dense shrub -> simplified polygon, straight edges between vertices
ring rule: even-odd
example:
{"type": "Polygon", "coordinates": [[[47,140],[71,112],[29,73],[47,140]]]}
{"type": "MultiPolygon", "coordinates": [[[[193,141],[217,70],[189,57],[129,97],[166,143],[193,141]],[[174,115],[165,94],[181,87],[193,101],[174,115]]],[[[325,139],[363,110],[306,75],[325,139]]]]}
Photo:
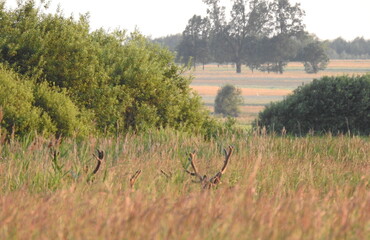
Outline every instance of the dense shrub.
{"type": "MultiPolygon", "coordinates": [[[[75,133],[83,135],[93,132],[100,134],[112,134],[123,133],[129,130],[140,131],[148,129],[165,127],[188,131],[205,132],[204,127],[212,123],[209,118],[209,112],[204,110],[199,96],[190,90],[191,79],[183,75],[184,68],[174,64],[174,56],[170,51],[150,42],[143,36],[136,32],[129,35],[124,31],[107,32],[103,30],[90,31],[88,15],[82,15],[77,21],[73,17],[65,18],[61,10],[54,14],[45,14],[41,6],[37,8],[34,0],[21,1],[15,10],[7,10],[0,2],[0,62],[20,75],[19,81],[33,80],[23,84],[31,84],[25,91],[28,97],[23,99],[31,112],[48,120],[52,127],[47,131],[54,134],[71,135],[75,133]]],[[[13,125],[21,125],[4,109],[9,130],[13,125]]],[[[36,120],[35,126],[23,127],[22,133],[39,128],[38,131],[46,131],[36,120]]],[[[7,96],[3,95],[4,103],[13,97],[11,90],[7,96]]]]}
{"type": "Polygon", "coordinates": [[[265,127],[270,131],[281,132],[285,128],[286,133],[297,134],[306,134],[311,131],[318,133],[325,133],[330,132],[334,134],[341,133],[348,133],[370,135],[370,75],[356,76],[324,77],[318,80],[315,80],[309,84],[300,87],[284,100],[280,102],[270,104],[264,111],[260,113],[258,119],[254,124],[256,126],[265,127]]]}
{"type": "Polygon", "coordinates": [[[59,89],[56,87],[50,87],[45,83],[35,85],[34,90],[34,95],[35,101],[34,105],[42,110],[44,114],[46,114],[51,117],[52,122],[56,127],[56,133],[59,137],[60,135],[65,136],[86,136],[90,133],[92,133],[94,128],[91,122],[90,116],[86,113],[82,114],[80,110],[72,101],[67,95],[66,91],[59,89]]]}
{"type": "Polygon", "coordinates": [[[57,129],[49,115],[44,113],[41,108],[34,106],[35,101],[33,93],[34,84],[30,81],[22,80],[16,74],[11,71],[4,69],[4,67],[0,66],[0,109],[2,117],[0,120],[0,127],[5,130],[8,134],[13,133],[20,136],[28,134],[41,133],[47,135],[56,133],[57,129]]]}
{"type": "Polygon", "coordinates": [[[228,84],[219,89],[215,100],[215,113],[219,114],[223,114],[224,116],[228,116],[237,117],[240,113],[239,105],[242,104],[243,100],[241,96],[241,89],[237,88],[232,85],[228,84]]]}

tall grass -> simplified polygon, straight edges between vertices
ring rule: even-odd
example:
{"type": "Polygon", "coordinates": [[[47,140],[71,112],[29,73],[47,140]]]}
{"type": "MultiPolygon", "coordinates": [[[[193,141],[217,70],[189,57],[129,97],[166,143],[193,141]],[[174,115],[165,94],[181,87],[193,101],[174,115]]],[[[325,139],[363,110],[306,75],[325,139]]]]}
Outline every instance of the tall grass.
{"type": "Polygon", "coordinates": [[[370,229],[370,166],[369,161],[370,145],[369,138],[343,136],[335,137],[330,136],[297,138],[252,134],[234,136],[230,135],[207,141],[200,137],[168,130],[158,130],[139,135],[129,135],[116,138],[91,138],[87,141],[79,142],[73,139],[65,139],[60,143],[54,140],[40,138],[7,141],[0,145],[0,239],[369,239],[370,229]],[[211,190],[202,190],[182,168],[186,163],[187,153],[196,149],[198,167],[201,174],[212,175],[221,169],[223,157],[222,150],[230,144],[235,146],[235,151],[221,185],[211,190]],[[86,181],[96,162],[92,155],[97,148],[106,152],[105,164],[92,181],[86,181]],[[129,177],[139,169],[143,171],[132,190],[129,184],[129,177]],[[60,171],[55,169],[50,152],[55,149],[59,152],[58,165],[63,167],[60,171]],[[160,170],[166,171],[170,177],[163,175],[160,170]],[[90,169],[85,173],[86,165],[90,169]]]}

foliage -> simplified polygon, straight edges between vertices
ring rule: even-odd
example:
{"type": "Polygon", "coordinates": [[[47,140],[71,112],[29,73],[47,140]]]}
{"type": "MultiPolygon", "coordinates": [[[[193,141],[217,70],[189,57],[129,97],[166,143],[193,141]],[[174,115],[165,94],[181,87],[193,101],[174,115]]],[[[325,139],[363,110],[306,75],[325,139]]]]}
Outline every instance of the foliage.
{"type": "Polygon", "coordinates": [[[180,59],[187,64],[191,59],[194,64],[194,69],[199,61],[203,66],[207,63],[209,54],[208,52],[209,50],[208,44],[209,38],[210,24],[208,18],[203,18],[200,16],[194,15],[188,22],[188,24],[183,32],[182,36],[182,40],[179,44],[177,49],[178,51],[178,59],[180,59]]]}
{"type": "Polygon", "coordinates": [[[340,37],[332,41],[327,41],[326,44],[328,45],[327,54],[333,59],[369,59],[370,57],[370,39],[366,40],[362,37],[358,37],[351,41],[347,41],[340,37]]]}
{"type": "Polygon", "coordinates": [[[370,75],[357,76],[324,77],[309,84],[300,87],[294,91],[294,93],[281,102],[271,103],[264,111],[260,113],[258,119],[254,124],[256,126],[265,127],[271,132],[286,132],[290,134],[306,134],[310,132],[321,133],[333,132],[333,134],[342,133],[347,133],[369,135],[370,115],[370,75]]]}
{"type": "Polygon", "coordinates": [[[238,116],[240,112],[239,105],[243,103],[243,100],[241,96],[241,89],[237,88],[232,85],[228,84],[219,89],[215,100],[215,113],[222,114],[225,116],[231,116],[236,117],[238,116]]]}
{"type": "MultiPolygon", "coordinates": [[[[257,36],[265,36],[268,32],[267,25],[269,20],[268,2],[261,0],[253,1],[248,5],[246,1],[242,0],[233,1],[232,9],[230,13],[231,17],[230,21],[227,21],[225,15],[225,8],[221,7],[218,0],[203,0],[209,7],[208,12],[210,20],[212,24],[211,36],[217,37],[213,40],[225,42],[222,47],[226,48],[232,62],[236,63],[236,72],[240,74],[244,55],[247,47],[246,40],[248,37],[257,36]]],[[[214,46],[221,45],[213,43],[214,46]]]]}
{"type": "Polygon", "coordinates": [[[93,126],[91,118],[91,114],[81,112],[80,110],[72,101],[68,96],[66,90],[62,90],[56,87],[50,87],[45,83],[38,84],[34,86],[34,100],[35,98],[34,106],[42,109],[43,113],[48,115],[51,119],[57,130],[56,133],[57,136],[86,136],[90,133],[93,133],[94,126],[93,126]]]}
{"type": "Polygon", "coordinates": [[[177,48],[180,43],[182,40],[182,34],[178,33],[180,34],[175,34],[164,36],[166,37],[161,37],[153,39],[152,42],[159,44],[164,47],[167,47],[170,51],[175,52],[177,51],[177,48]]]}
{"type": "Polygon", "coordinates": [[[60,10],[53,14],[47,14],[33,1],[20,2],[15,10],[4,9],[4,4],[0,5],[0,62],[22,75],[31,78],[35,96],[29,98],[30,106],[34,106],[46,116],[50,117],[55,128],[52,132],[59,135],[70,135],[77,130],[81,136],[89,133],[106,134],[116,134],[132,130],[139,131],[154,128],[169,127],[186,131],[203,131],[202,127],[209,118],[201,103],[200,98],[189,87],[191,79],[182,74],[184,69],[174,64],[174,56],[170,51],[152,43],[137,32],[128,35],[125,31],[108,32],[101,30],[90,32],[88,15],[81,15],[77,21],[72,17],[66,18],[60,10]]]}
{"type": "Polygon", "coordinates": [[[325,52],[324,48],[320,42],[312,42],[314,43],[310,43],[305,47],[303,49],[302,54],[302,58],[304,65],[305,71],[308,73],[316,73],[321,70],[325,69],[329,61],[329,59],[325,52]]]}
{"type": "Polygon", "coordinates": [[[20,79],[18,75],[11,71],[1,66],[0,69],[0,110],[2,117],[0,120],[0,127],[9,134],[13,133],[16,135],[23,136],[29,134],[43,133],[46,136],[56,133],[57,128],[52,121],[51,117],[40,108],[35,105],[35,99],[33,92],[34,85],[31,81],[20,79]]]}
{"type": "Polygon", "coordinates": [[[264,62],[268,64],[267,71],[283,73],[284,69],[288,62],[292,60],[297,54],[297,50],[295,40],[300,37],[304,31],[303,19],[304,11],[300,7],[300,3],[293,5],[287,0],[274,0],[270,5],[270,24],[272,37],[268,40],[269,47],[266,48],[270,50],[264,62]]]}

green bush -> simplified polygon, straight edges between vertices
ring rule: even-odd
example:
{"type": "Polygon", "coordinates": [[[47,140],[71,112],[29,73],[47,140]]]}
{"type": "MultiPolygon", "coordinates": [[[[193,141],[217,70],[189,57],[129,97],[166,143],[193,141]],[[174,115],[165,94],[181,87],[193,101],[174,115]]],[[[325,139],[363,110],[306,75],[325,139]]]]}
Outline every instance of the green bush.
{"type": "Polygon", "coordinates": [[[2,129],[5,129],[8,134],[13,133],[19,136],[23,136],[29,134],[33,134],[37,132],[46,135],[55,134],[57,129],[49,115],[43,112],[41,108],[34,106],[35,101],[33,93],[34,83],[28,80],[21,80],[18,75],[9,70],[4,69],[4,67],[0,66],[0,110],[2,113],[2,119],[0,119],[0,125],[2,129]]]}
{"type": "MultiPolygon", "coordinates": [[[[27,99],[29,108],[49,122],[52,127],[47,132],[59,135],[69,136],[73,134],[84,135],[94,132],[98,134],[117,134],[132,130],[138,131],[154,128],[172,128],[190,132],[203,132],[209,113],[204,108],[198,95],[191,91],[190,84],[191,78],[184,75],[184,68],[175,64],[173,54],[168,50],[152,43],[138,32],[129,35],[124,31],[107,32],[103,30],[91,32],[87,15],[82,15],[77,21],[73,17],[65,18],[61,10],[55,14],[47,14],[35,5],[35,1],[28,0],[20,2],[15,10],[7,10],[0,2],[0,62],[25,78],[33,80],[25,91],[29,95],[27,99]],[[93,127],[90,122],[95,122],[93,127]]],[[[33,129],[37,128],[24,126],[22,132],[33,129]]],[[[3,95],[4,101],[8,101],[12,97],[3,95]]],[[[45,129],[35,121],[40,131],[45,129]]],[[[12,121],[7,127],[11,129],[12,121]]],[[[17,121],[16,126],[21,127],[17,121]]]]}
{"type": "Polygon", "coordinates": [[[272,103],[268,106],[259,115],[258,120],[254,122],[254,127],[266,127],[269,132],[281,132],[285,128],[286,133],[301,135],[311,132],[320,133],[325,133],[330,132],[334,134],[341,133],[349,133],[365,135],[370,135],[370,74],[361,76],[356,76],[324,77],[309,84],[300,87],[284,100],[276,103],[272,103]]]}
{"type": "Polygon", "coordinates": [[[224,116],[228,116],[237,117],[240,113],[239,105],[243,103],[243,100],[241,96],[241,89],[237,88],[232,85],[228,84],[219,89],[215,100],[215,113],[219,114],[223,114],[224,116]]]}
{"type": "Polygon", "coordinates": [[[78,107],[77,107],[67,95],[66,90],[61,90],[56,87],[50,88],[46,83],[42,83],[35,86],[34,95],[35,101],[34,105],[42,110],[46,114],[50,117],[53,123],[57,129],[56,134],[59,136],[86,136],[93,131],[94,128],[91,123],[90,117],[86,114],[82,114],[78,107]]]}

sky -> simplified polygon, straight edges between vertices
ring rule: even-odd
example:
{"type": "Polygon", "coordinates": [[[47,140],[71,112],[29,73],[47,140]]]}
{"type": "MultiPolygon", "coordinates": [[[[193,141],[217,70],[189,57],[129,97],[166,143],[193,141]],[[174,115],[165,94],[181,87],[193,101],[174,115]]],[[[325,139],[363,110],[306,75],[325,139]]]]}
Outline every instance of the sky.
{"type": "MultiPolygon", "coordinates": [[[[207,7],[201,0],[92,0],[52,0],[49,12],[55,11],[59,3],[66,17],[72,14],[77,17],[81,14],[89,12],[90,16],[90,25],[92,30],[97,29],[102,27],[107,30],[124,29],[130,31],[137,29],[144,35],[154,38],[165,36],[172,34],[181,33],[185,28],[189,19],[195,14],[205,16],[207,7]]],[[[341,37],[347,40],[352,40],[357,37],[363,37],[370,40],[370,0],[291,0],[291,3],[300,3],[302,9],[307,13],[303,20],[307,31],[314,34],[322,40],[332,40],[338,37],[341,37]]],[[[6,4],[9,8],[16,6],[16,0],[6,0],[6,4]]],[[[231,0],[220,0],[223,5],[229,6],[231,0]]]]}

